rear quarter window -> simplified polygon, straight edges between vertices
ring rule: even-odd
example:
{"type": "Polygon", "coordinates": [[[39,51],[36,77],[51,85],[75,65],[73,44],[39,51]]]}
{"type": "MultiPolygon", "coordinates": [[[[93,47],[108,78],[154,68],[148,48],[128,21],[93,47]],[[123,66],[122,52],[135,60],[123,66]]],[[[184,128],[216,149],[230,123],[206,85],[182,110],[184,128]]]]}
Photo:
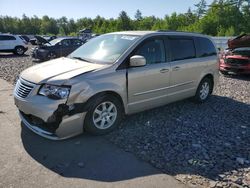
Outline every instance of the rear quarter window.
{"type": "Polygon", "coordinates": [[[9,40],[15,40],[17,39],[13,36],[2,36],[4,35],[0,36],[0,40],[2,41],[9,40]]]}
{"type": "Polygon", "coordinates": [[[169,38],[170,49],[171,53],[171,60],[174,61],[188,59],[195,58],[196,56],[195,47],[194,42],[192,38],[169,38]]]}
{"type": "Polygon", "coordinates": [[[215,47],[212,42],[212,41],[207,38],[197,37],[196,39],[197,53],[197,57],[205,57],[217,55],[217,53],[215,47]]]}

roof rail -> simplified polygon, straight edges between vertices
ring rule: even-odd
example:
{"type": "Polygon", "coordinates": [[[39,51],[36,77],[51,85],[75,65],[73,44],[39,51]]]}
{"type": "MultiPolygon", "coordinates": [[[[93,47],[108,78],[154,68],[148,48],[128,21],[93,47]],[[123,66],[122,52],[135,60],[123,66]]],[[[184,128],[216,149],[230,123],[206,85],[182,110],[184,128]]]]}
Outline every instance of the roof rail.
{"type": "Polygon", "coordinates": [[[202,33],[195,32],[183,31],[169,30],[158,30],[155,32],[173,32],[186,33],[200,34],[202,33]]]}

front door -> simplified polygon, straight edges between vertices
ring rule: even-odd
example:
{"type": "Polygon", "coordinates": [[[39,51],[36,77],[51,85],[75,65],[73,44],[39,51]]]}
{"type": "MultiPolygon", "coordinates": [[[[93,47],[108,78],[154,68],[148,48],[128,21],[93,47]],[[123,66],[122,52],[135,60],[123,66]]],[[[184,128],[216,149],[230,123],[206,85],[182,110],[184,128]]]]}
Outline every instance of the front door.
{"type": "Polygon", "coordinates": [[[154,38],[147,39],[139,45],[135,51],[132,55],[140,55],[145,57],[146,61],[146,65],[142,67],[132,67],[128,68],[128,108],[131,113],[144,109],[148,109],[163,104],[167,99],[167,91],[169,84],[169,78],[170,64],[166,60],[166,52],[165,48],[164,39],[160,37],[152,37],[154,38]]]}

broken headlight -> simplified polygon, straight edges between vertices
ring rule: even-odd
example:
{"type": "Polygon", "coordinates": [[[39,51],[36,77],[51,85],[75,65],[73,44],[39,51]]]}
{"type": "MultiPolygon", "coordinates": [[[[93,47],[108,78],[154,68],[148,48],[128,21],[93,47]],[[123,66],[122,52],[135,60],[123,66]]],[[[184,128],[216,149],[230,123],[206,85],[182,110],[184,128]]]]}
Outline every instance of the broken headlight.
{"type": "Polygon", "coordinates": [[[46,84],[44,85],[40,88],[39,93],[41,95],[46,96],[53,99],[64,99],[68,97],[70,92],[70,87],[64,86],[58,86],[46,84]]]}

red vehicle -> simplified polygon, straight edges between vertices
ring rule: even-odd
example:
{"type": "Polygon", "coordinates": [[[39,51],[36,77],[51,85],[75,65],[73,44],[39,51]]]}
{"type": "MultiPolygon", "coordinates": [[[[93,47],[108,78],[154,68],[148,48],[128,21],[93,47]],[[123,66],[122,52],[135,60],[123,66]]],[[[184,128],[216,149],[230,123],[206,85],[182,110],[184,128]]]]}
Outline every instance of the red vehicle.
{"type": "Polygon", "coordinates": [[[236,48],[232,50],[231,49],[227,50],[224,54],[223,53],[220,59],[220,72],[223,74],[232,74],[230,73],[237,74],[250,74],[250,47],[243,47],[241,48],[236,48]]]}

